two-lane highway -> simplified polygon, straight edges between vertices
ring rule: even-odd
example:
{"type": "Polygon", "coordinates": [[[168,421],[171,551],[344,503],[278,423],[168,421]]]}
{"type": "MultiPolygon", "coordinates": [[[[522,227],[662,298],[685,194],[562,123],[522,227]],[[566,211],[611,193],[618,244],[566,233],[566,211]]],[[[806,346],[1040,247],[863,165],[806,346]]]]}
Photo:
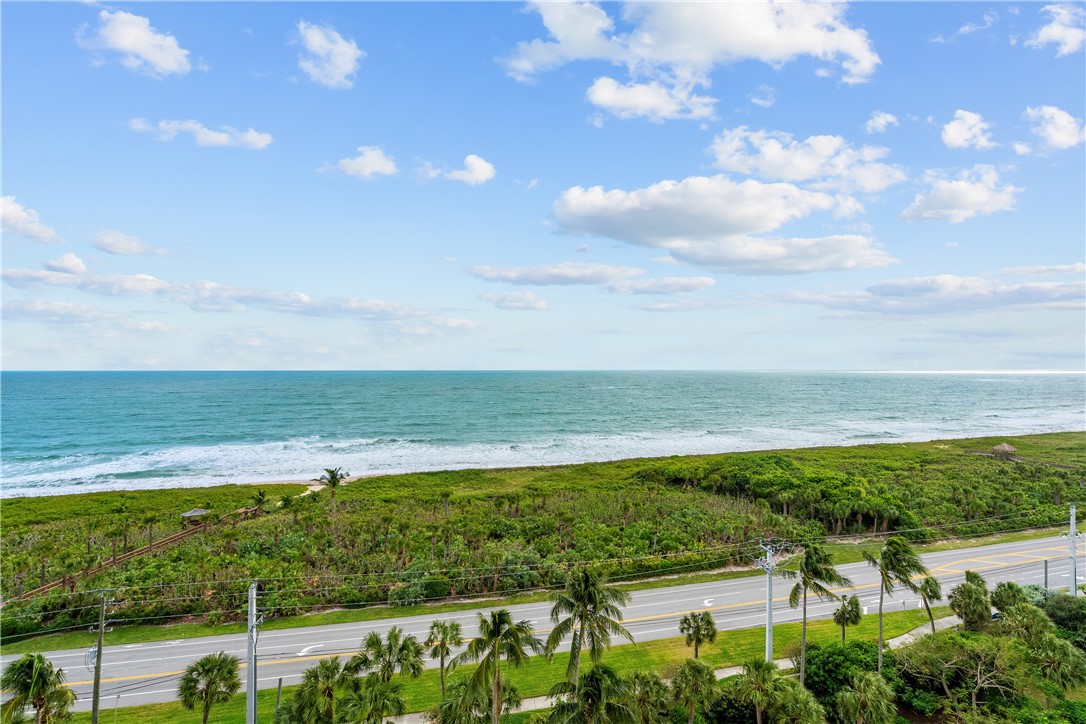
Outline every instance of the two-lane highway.
{"type": "MultiPolygon", "coordinates": [[[[691,611],[710,610],[721,630],[765,625],[765,575],[712,582],[633,591],[631,603],[623,609],[624,623],[637,642],[678,636],[678,618],[691,611]]],[[[259,637],[258,680],[260,688],[274,687],[281,677],[286,685],[297,683],[303,671],[318,659],[335,655],[348,656],[357,651],[363,638],[373,630],[383,634],[394,625],[424,640],[433,619],[450,619],[460,622],[468,640],[477,634],[477,614],[500,606],[483,604],[475,610],[365,622],[264,631],[259,637]]],[[[246,635],[230,635],[104,647],[102,701],[104,708],[174,700],[178,677],[189,663],[207,654],[223,650],[245,660],[246,635]]],[[[1042,583],[1047,560],[1050,588],[1067,589],[1069,582],[1068,546],[1066,539],[1050,538],[927,554],[922,559],[948,592],[963,579],[966,569],[980,572],[993,584],[1007,579],[1023,584],[1042,583]]],[[[46,652],[48,658],[65,669],[69,681],[78,696],[77,711],[90,709],[91,674],[85,667],[86,649],[46,652]]],[[[838,594],[857,593],[866,613],[877,613],[878,587],[876,571],[863,562],[837,567],[853,584],[852,589],[838,589],[838,594]]],[[[508,606],[516,620],[530,620],[538,635],[544,636],[550,631],[549,602],[508,606]]],[[[790,580],[774,580],[774,622],[798,621],[800,613],[787,605],[790,580]]],[[[886,602],[887,612],[922,606],[915,594],[899,591],[886,602]]],[[[811,598],[807,612],[810,618],[828,618],[839,604],[811,598]]],[[[0,657],[2,665],[17,657],[9,655],[0,657]]]]}

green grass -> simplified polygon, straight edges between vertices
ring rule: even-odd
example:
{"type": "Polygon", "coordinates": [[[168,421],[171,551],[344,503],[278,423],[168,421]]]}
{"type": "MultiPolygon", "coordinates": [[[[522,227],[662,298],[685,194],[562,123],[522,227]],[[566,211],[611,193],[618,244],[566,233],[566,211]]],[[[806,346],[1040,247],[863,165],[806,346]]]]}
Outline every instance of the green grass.
{"type": "MultiPolygon", "coordinates": [[[[668,678],[691,653],[681,636],[633,645],[614,646],[606,657],[606,662],[622,675],[641,670],[653,670],[668,678]]],[[[720,632],[715,644],[703,647],[701,659],[715,669],[735,665],[764,655],[764,630],[759,628],[720,632]]],[[[550,663],[536,656],[523,668],[510,671],[510,678],[524,698],[546,694],[552,686],[563,678],[569,654],[557,654],[550,663]]],[[[129,724],[172,724],[199,720],[198,712],[186,712],[177,702],[119,708],[117,721],[129,724]]],[[[403,681],[408,711],[424,711],[439,703],[439,672],[428,669],[419,679],[403,681]]],[[[927,623],[927,614],[922,610],[887,613],[883,619],[886,639],[908,632],[927,623]]],[[[244,697],[239,695],[226,704],[212,709],[209,721],[213,724],[233,724],[244,719],[244,697]]],[[[800,637],[800,623],[774,625],[774,651],[777,658],[784,656],[800,637]]],[[[840,629],[829,620],[809,622],[807,639],[812,643],[830,643],[839,641],[840,629]]],[[[858,626],[848,629],[849,640],[877,638],[878,617],[869,615],[858,626]]],[[[276,693],[274,688],[258,692],[259,718],[269,722],[273,713],[276,693]]],[[[109,698],[103,700],[103,722],[112,721],[109,698]]],[[[458,669],[457,677],[470,675],[475,667],[465,666],[458,669]]],[[[89,713],[76,714],[73,722],[90,722],[89,713]]],[[[936,616],[947,615],[950,609],[938,608],[932,610],[936,616]]],[[[284,698],[296,687],[284,687],[284,698]]]]}

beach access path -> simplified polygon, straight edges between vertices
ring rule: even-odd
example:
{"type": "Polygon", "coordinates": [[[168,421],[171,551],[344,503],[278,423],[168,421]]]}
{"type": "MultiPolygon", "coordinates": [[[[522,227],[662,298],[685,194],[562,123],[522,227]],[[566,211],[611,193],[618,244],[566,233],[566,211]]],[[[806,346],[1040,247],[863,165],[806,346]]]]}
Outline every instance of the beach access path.
{"type": "MultiPolygon", "coordinates": [[[[631,603],[623,608],[624,623],[637,642],[678,636],[678,618],[691,611],[711,611],[720,630],[760,627],[765,623],[766,576],[759,576],[633,591],[631,603]]],[[[394,625],[423,640],[433,619],[459,620],[468,639],[476,635],[477,615],[503,606],[493,601],[473,610],[362,622],[267,631],[260,634],[258,646],[258,688],[274,688],[281,677],[285,686],[298,683],[303,671],[319,659],[335,655],[348,656],[356,652],[363,638],[373,630],[383,634],[394,625]]],[[[245,659],[247,638],[242,634],[109,646],[104,649],[101,698],[103,709],[175,700],[178,677],[188,664],[209,653],[224,651],[245,659]]],[[[966,569],[982,573],[991,585],[1006,580],[1022,584],[1043,583],[1047,560],[1049,587],[1066,590],[1069,584],[1069,546],[1066,538],[1053,537],[925,554],[922,559],[942,585],[944,596],[963,579],[966,569]]],[[[85,667],[86,649],[44,652],[53,663],[65,669],[69,683],[78,695],[77,711],[90,709],[92,674],[85,667]]],[[[877,572],[864,562],[838,566],[839,571],[853,580],[852,589],[837,589],[838,594],[857,594],[867,615],[877,614],[878,596],[877,572]]],[[[548,601],[509,606],[515,620],[530,620],[538,635],[545,635],[550,627],[548,601]]],[[[801,613],[788,607],[787,599],[791,581],[774,578],[774,623],[798,621],[801,613]]],[[[885,611],[921,608],[922,604],[916,595],[900,589],[886,599],[885,611]]],[[[810,600],[808,618],[829,618],[838,603],[810,600]]],[[[1,666],[18,656],[2,656],[1,666]]],[[[426,658],[427,667],[437,665],[426,658]]]]}

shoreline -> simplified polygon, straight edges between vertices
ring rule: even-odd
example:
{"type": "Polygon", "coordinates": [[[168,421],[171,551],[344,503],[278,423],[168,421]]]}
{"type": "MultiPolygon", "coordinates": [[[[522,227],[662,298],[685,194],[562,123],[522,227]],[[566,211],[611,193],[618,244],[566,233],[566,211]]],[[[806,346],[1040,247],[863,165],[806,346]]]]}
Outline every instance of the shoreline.
{"type": "MultiPolygon", "coordinates": [[[[575,462],[530,464],[513,466],[503,465],[490,467],[474,465],[402,471],[374,472],[348,476],[343,485],[350,485],[360,480],[408,475],[477,470],[504,471],[547,468],[564,468],[597,464],[618,464],[631,461],[656,461],[674,458],[691,459],[735,454],[766,453],[777,453],[801,450],[844,449],[889,445],[906,445],[957,442],[969,440],[1019,439],[1067,434],[1086,434],[1086,427],[1078,429],[993,435],[964,435],[960,437],[843,443],[839,444],[738,449],[712,452],[682,453],[587,460],[575,462]]],[[[306,495],[326,487],[314,479],[290,479],[230,481],[214,484],[126,488],[112,488],[101,490],[75,491],[35,494],[5,495],[0,484],[0,504],[19,500],[91,495],[160,493],[171,491],[184,491],[191,493],[234,485],[247,487],[262,486],[304,485],[308,489],[299,495],[306,495]]]]}

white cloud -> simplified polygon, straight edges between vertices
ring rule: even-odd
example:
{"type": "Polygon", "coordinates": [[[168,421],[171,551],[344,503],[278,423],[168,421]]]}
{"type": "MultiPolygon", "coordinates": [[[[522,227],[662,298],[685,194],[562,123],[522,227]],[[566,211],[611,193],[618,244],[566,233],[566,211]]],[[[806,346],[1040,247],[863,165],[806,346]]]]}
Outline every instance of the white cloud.
{"type": "Polygon", "coordinates": [[[96,36],[90,38],[78,37],[79,44],[88,49],[115,51],[121,55],[121,64],[131,70],[156,78],[163,78],[171,74],[185,75],[192,69],[188,57],[189,51],[183,49],[172,35],[161,33],[152,27],[148,18],[121,11],[102,10],[99,14],[99,23],[96,36]]]}
{"type": "Polygon", "coordinates": [[[1065,111],[1055,106],[1043,106],[1035,108],[1029,106],[1025,113],[1026,118],[1036,122],[1031,131],[1043,140],[1044,144],[1050,149],[1063,150],[1070,148],[1086,141],[1086,132],[1081,121],[1065,111]]]}
{"type": "Polygon", "coordinates": [[[107,253],[119,255],[146,254],[164,255],[170,253],[165,249],[148,247],[139,237],[114,230],[103,230],[98,232],[92,242],[93,246],[107,253]]]}
{"type": "Polygon", "coordinates": [[[1029,155],[1032,151],[1032,147],[1028,143],[1020,142],[1015,142],[1013,145],[1013,149],[1017,155],[1029,155]]]}
{"type": "Polygon", "coordinates": [[[883,315],[927,315],[981,312],[1010,307],[1027,307],[1057,309],[1082,309],[1086,295],[1086,282],[1043,282],[1006,284],[978,277],[967,277],[945,274],[941,275],[890,280],[876,284],[861,292],[841,292],[826,294],[803,292],[793,292],[779,297],[783,301],[819,305],[831,308],[883,315]]]}
{"type": "Polygon", "coordinates": [[[767,84],[760,84],[758,88],[755,92],[748,95],[748,99],[754,104],[764,108],[772,107],[775,103],[775,89],[767,84]]]}
{"type": "MultiPolygon", "coordinates": [[[[718,65],[757,60],[777,68],[805,55],[843,67],[843,82],[850,84],[868,81],[880,61],[865,31],[848,25],[845,5],[815,2],[677,3],[630,3],[623,6],[621,19],[629,30],[617,32],[615,21],[602,7],[590,2],[534,2],[529,6],[540,15],[549,38],[520,42],[504,61],[508,74],[520,81],[530,81],[543,72],[575,61],[603,61],[626,67],[630,77],[626,84],[609,78],[597,78],[589,92],[589,100],[623,118],[642,117],[654,120],[710,117],[715,99],[693,93],[697,87],[709,87],[711,71],[718,65]]],[[[821,66],[818,75],[828,75],[828,68],[821,66]]]]}
{"type": "Polygon", "coordinates": [[[2,196],[0,200],[0,218],[4,232],[19,235],[42,243],[62,241],[59,235],[51,228],[41,222],[37,211],[23,206],[15,200],[15,196],[2,196]]]}
{"type": "Polygon", "coordinates": [[[357,157],[341,159],[337,163],[338,168],[346,174],[362,178],[369,178],[379,175],[396,175],[399,171],[393,158],[385,154],[378,146],[362,146],[357,149],[358,153],[357,157]]]}
{"type": "Polygon", "coordinates": [[[306,52],[300,55],[298,61],[299,68],[314,82],[332,89],[347,89],[353,86],[352,76],[356,73],[360,59],[366,55],[352,40],[345,39],[332,26],[321,26],[301,20],[297,25],[299,36],[306,52]]]}
{"type": "Polygon", "coordinates": [[[1086,22],[1086,11],[1079,5],[1071,4],[1045,5],[1041,10],[1050,16],[1050,22],[1039,29],[1024,42],[1027,47],[1041,48],[1049,44],[1057,45],[1057,57],[1069,55],[1082,49],[1086,41],[1086,30],[1083,26],[1086,22]]]}
{"type": "Polygon", "coordinates": [[[611,286],[612,290],[621,293],[655,295],[669,295],[689,293],[699,291],[715,284],[715,279],[703,276],[695,277],[667,277],[660,279],[644,279],[624,280],[617,282],[611,286]]]}
{"type": "Polygon", "coordinates": [[[531,291],[518,291],[503,293],[490,293],[482,295],[482,300],[492,303],[495,307],[505,310],[545,310],[549,308],[548,303],[531,291]]]}
{"type": "Polygon", "coordinates": [[[487,281],[498,281],[521,285],[545,286],[594,285],[611,292],[626,294],[683,294],[698,291],[716,283],[711,277],[671,277],[660,279],[636,279],[646,272],[643,268],[616,266],[593,263],[564,262],[559,264],[528,267],[505,267],[479,266],[469,268],[469,273],[487,281]]]}
{"type": "Polygon", "coordinates": [[[959,109],[955,113],[954,119],[943,126],[942,139],[947,148],[966,148],[971,147],[981,150],[991,149],[996,146],[988,132],[990,125],[984,121],[981,115],[976,113],[959,109]]]}
{"type": "Polygon", "coordinates": [[[998,19],[998,15],[993,11],[989,11],[984,14],[981,23],[968,23],[959,28],[958,33],[964,35],[991,28],[998,19]]]}
{"type": "Polygon", "coordinates": [[[945,220],[951,223],[959,223],[978,214],[984,215],[1014,209],[1016,205],[1016,195],[1023,190],[1010,184],[999,185],[998,172],[992,166],[979,164],[970,169],[961,171],[956,179],[949,180],[931,171],[927,176],[930,187],[926,192],[917,194],[913,202],[901,215],[906,221],[929,220],[945,220]]]}
{"type": "Polygon", "coordinates": [[[48,260],[45,265],[48,270],[70,274],[82,274],[87,272],[86,263],[73,253],[67,253],[54,260],[48,260]]]}
{"type": "Polygon", "coordinates": [[[1081,274],[1086,273],[1086,263],[1073,263],[1075,264],[1055,265],[1039,265],[1007,268],[1000,270],[999,274],[1017,276],[1027,276],[1057,274],[1081,274]]]}
{"type": "Polygon", "coordinates": [[[642,117],[655,122],[673,119],[693,119],[712,118],[715,99],[694,94],[692,86],[669,86],[656,81],[642,83],[634,82],[623,84],[609,77],[597,77],[585,95],[591,103],[608,111],[615,116],[624,119],[642,117]]]}
{"type": "Polygon", "coordinates": [[[477,186],[485,183],[496,176],[496,171],[494,166],[481,157],[475,154],[470,154],[464,158],[464,168],[444,173],[446,179],[463,182],[471,186],[477,186]]]}
{"type": "Polygon", "coordinates": [[[712,141],[711,151],[716,155],[714,165],[723,169],[766,178],[790,181],[815,181],[817,188],[854,189],[864,192],[877,192],[904,180],[905,175],[901,168],[878,162],[890,152],[887,148],[867,146],[854,148],[840,136],[812,136],[797,142],[789,132],[753,131],[744,126],[733,129],[726,129],[712,141]]]}
{"type": "Polygon", "coordinates": [[[20,320],[24,319],[63,324],[84,324],[112,318],[114,316],[93,307],[86,305],[35,299],[36,300],[14,300],[3,303],[3,315],[4,319],[20,320]]]}
{"type": "Polygon", "coordinates": [[[897,117],[889,113],[884,112],[880,110],[875,110],[870,118],[865,125],[865,129],[868,134],[884,133],[890,125],[900,125],[897,117]]]}
{"type": "Polygon", "coordinates": [[[157,132],[156,139],[164,141],[171,141],[180,133],[191,134],[196,144],[202,147],[240,147],[252,150],[262,150],[273,142],[273,137],[267,133],[258,132],[251,128],[241,131],[226,125],[219,130],[210,130],[195,120],[162,120],[154,125],[141,118],[132,118],[128,124],[130,129],[136,132],[157,132]]]}
{"type": "Polygon", "coordinates": [[[768,184],[753,180],[736,182],[723,175],[708,177],[690,177],[681,181],[663,181],[646,188],[631,191],[576,187],[568,189],[555,203],[554,214],[561,227],[569,233],[598,235],[637,245],[665,250],[678,260],[721,271],[743,274],[784,274],[867,267],[882,267],[897,261],[875,246],[870,238],[857,235],[838,235],[819,238],[772,238],[753,235],[777,230],[784,224],[818,211],[834,211],[840,202],[832,196],[784,183],[768,184]]]}

